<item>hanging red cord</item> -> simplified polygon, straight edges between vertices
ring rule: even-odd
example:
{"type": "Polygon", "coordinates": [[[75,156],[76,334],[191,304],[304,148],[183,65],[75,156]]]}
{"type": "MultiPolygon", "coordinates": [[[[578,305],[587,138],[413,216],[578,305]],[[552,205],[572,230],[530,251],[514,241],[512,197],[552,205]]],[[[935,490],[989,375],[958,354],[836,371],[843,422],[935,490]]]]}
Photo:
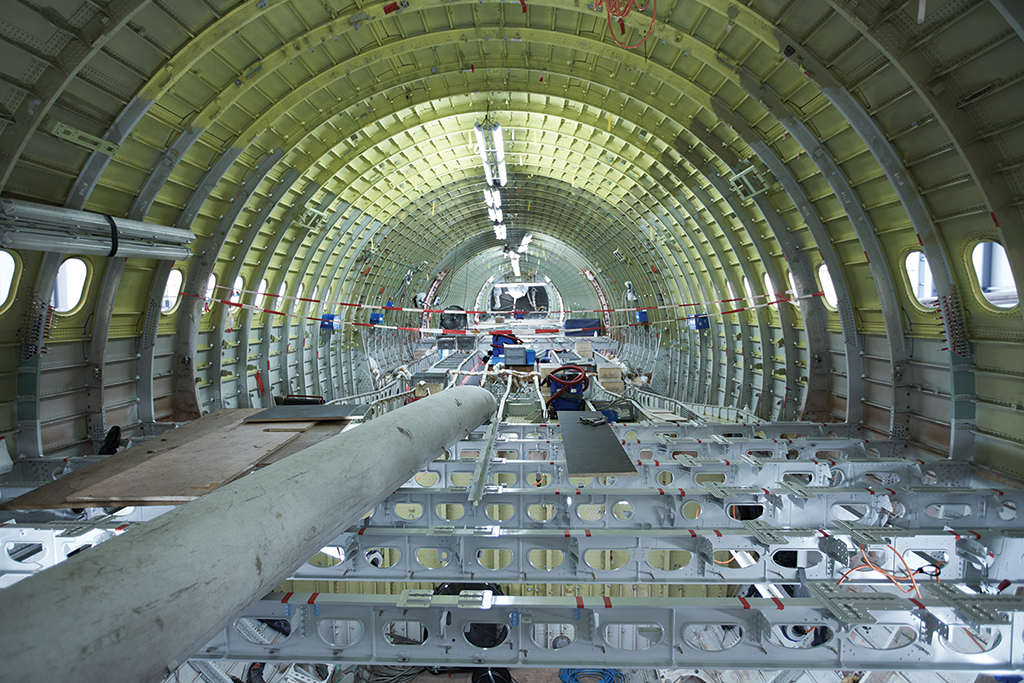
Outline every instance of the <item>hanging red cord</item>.
{"type": "Polygon", "coordinates": [[[643,44],[652,32],[655,21],[657,9],[657,0],[648,0],[642,5],[635,4],[633,0],[595,0],[593,9],[598,10],[604,5],[606,9],[609,33],[617,45],[626,49],[634,49],[643,44]],[[638,11],[643,11],[653,2],[651,23],[644,37],[637,43],[633,45],[625,45],[616,38],[612,26],[612,18],[616,17],[624,31],[624,20],[635,6],[638,11]]]}

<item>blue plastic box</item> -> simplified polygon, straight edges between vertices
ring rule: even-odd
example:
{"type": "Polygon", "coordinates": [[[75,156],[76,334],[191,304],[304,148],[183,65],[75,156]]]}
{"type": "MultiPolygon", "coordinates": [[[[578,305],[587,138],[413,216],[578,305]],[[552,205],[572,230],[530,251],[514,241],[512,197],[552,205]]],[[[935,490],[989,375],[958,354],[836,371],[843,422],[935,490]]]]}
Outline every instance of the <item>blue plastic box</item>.
{"type": "Polygon", "coordinates": [[[598,317],[594,319],[565,319],[566,336],[597,336],[603,331],[601,321],[598,317]],[[582,328],[594,328],[592,329],[580,329],[582,328]]]}
{"type": "Polygon", "coordinates": [[[691,330],[709,329],[710,325],[708,315],[698,315],[688,319],[688,325],[691,330]]]}
{"type": "Polygon", "coordinates": [[[371,313],[370,318],[370,324],[383,324],[384,320],[384,314],[379,312],[375,313],[371,313]]]}
{"type": "Polygon", "coordinates": [[[320,324],[320,329],[336,330],[341,329],[341,315],[337,314],[326,314],[322,316],[320,324]]]}

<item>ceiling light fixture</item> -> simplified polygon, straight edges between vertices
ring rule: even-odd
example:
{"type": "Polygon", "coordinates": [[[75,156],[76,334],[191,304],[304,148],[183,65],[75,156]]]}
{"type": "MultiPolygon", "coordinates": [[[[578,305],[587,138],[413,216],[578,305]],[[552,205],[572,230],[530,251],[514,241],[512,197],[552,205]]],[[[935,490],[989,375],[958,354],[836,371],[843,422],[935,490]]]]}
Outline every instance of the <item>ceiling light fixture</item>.
{"type": "Polygon", "coordinates": [[[507,185],[507,171],[506,167],[503,136],[500,124],[491,122],[488,117],[483,122],[475,124],[474,131],[476,136],[478,149],[484,169],[486,179],[488,186],[493,186],[496,179],[501,187],[507,185]]]}

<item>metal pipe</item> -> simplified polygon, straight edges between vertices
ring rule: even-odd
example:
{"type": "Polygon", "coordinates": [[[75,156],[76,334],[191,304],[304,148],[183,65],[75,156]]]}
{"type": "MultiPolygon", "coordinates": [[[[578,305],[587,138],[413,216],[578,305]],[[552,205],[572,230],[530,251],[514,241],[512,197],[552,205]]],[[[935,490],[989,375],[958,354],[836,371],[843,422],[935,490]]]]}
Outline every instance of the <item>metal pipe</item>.
{"type": "Polygon", "coordinates": [[[140,683],[161,680],[203,646],[251,604],[265,596],[318,551],[439,455],[441,450],[466,435],[494,414],[496,403],[489,391],[474,387],[456,387],[418,401],[309,448],[196,499],[1,591],[0,608],[5,626],[0,641],[3,681],[63,680],[84,683],[120,680],[140,683]]]}
{"type": "MultiPolygon", "coordinates": [[[[112,241],[108,233],[107,237],[99,236],[75,234],[62,230],[49,233],[39,230],[0,227],[0,245],[8,248],[76,254],[89,254],[106,256],[110,254],[112,241]]],[[[190,247],[143,243],[121,239],[115,256],[147,258],[158,260],[185,260],[193,256],[190,247]]]]}
{"type": "MultiPolygon", "coordinates": [[[[107,215],[61,207],[51,206],[18,200],[5,199],[0,202],[0,221],[24,227],[34,227],[46,230],[67,230],[109,237],[111,230],[107,215]]],[[[120,217],[113,217],[120,238],[137,239],[172,244],[189,244],[196,238],[191,231],[120,217]]]]}

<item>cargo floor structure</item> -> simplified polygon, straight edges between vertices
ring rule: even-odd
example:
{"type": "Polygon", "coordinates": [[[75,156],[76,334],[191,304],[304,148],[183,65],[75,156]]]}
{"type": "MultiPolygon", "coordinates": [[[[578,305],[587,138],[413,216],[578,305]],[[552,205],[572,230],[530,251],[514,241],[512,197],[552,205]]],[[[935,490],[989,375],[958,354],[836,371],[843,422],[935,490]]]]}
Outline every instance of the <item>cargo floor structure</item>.
{"type": "MultiPolygon", "coordinates": [[[[244,671],[249,662],[266,662],[278,680],[304,680],[302,663],[327,663],[333,676],[350,676],[356,664],[437,667],[457,662],[486,667],[607,667],[660,673],[668,681],[702,672],[710,680],[823,680],[839,672],[900,670],[905,681],[973,681],[978,672],[1011,671],[1021,664],[1024,600],[1012,586],[1023,584],[1024,529],[1018,516],[1024,491],[977,478],[971,464],[908,456],[906,442],[862,439],[856,426],[801,422],[714,423],[632,383],[622,395],[608,392],[595,374],[583,408],[613,404],[633,420],[587,427],[573,410],[543,421],[537,385],[499,367],[481,377],[482,350],[430,354],[403,394],[383,389],[371,409],[340,406],[335,414],[370,413],[412,401],[428,380],[438,393],[473,376],[494,396],[501,417],[479,427],[435,459],[295,571],[276,591],[251,605],[168,680],[223,680],[222,671],[244,671]],[[607,471],[617,453],[626,459],[619,472],[607,471]],[[610,442],[588,438],[586,431],[609,434],[610,442]]],[[[91,510],[92,520],[10,523],[0,529],[7,555],[0,558],[5,585],[169,509],[141,497],[112,517],[91,510]]],[[[294,430],[257,468],[353,426],[305,423],[267,423],[274,411],[228,411],[168,433],[172,445],[201,445],[209,434],[186,434],[210,419],[242,420],[235,429],[294,430]]],[[[610,347],[582,359],[567,339],[548,339],[536,345],[555,349],[553,360],[619,367],[610,347]]],[[[327,415],[333,406],[310,406],[310,415],[327,415]]],[[[299,421],[302,407],[291,407],[286,418],[299,421]]]]}

